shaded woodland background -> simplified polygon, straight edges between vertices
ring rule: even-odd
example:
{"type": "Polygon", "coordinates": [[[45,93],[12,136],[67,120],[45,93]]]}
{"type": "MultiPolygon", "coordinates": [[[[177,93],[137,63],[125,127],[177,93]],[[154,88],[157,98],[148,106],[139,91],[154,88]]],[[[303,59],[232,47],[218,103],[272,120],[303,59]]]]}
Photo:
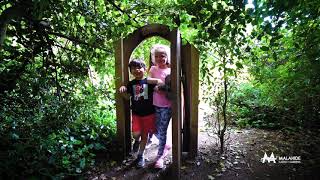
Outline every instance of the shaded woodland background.
{"type": "MultiPolygon", "coordinates": [[[[54,1],[50,0],[1,0],[0,5],[0,161],[0,173],[2,177],[33,177],[44,176],[54,178],[60,178],[83,175],[86,170],[94,166],[96,154],[103,153],[108,155],[116,149],[115,138],[116,125],[114,92],[114,55],[113,42],[128,35],[136,29],[150,23],[158,23],[167,25],[171,28],[179,28],[184,42],[188,41],[196,46],[200,52],[200,86],[201,102],[208,104],[213,113],[208,115],[218,119],[223,117],[229,126],[263,128],[286,132],[312,131],[319,129],[320,103],[320,3],[316,0],[303,1],[299,0],[284,1],[280,0],[243,1],[239,0],[200,1],[192,0],[137,0],[133,1],[85,0],[54,1]]],[[[148,61],[150,46],[155,43],[164,42],[159,38],[152,38],[140,45],[133,55],[143,57],[148,61]]],[[[209,122],[208,127],[215,127],[214,123],[209,122]]]]}

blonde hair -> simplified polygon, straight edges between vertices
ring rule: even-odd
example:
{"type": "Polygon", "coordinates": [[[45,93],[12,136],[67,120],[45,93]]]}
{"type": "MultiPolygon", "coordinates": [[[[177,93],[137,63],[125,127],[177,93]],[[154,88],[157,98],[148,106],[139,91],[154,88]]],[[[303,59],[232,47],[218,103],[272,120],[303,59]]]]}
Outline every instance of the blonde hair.
{"type": "Polygon", "coordinates": [[[167,55],[167,62],[165,63],[170,64],[171,64],[170,58],[171,60],[170,51],[170,47],[166,45],[159,44],[155,44],[157,45],[152,46],[151,51],[151,60],[154,65],[155,63],[155,52],[159,52],[164,53],[167,55]]]}

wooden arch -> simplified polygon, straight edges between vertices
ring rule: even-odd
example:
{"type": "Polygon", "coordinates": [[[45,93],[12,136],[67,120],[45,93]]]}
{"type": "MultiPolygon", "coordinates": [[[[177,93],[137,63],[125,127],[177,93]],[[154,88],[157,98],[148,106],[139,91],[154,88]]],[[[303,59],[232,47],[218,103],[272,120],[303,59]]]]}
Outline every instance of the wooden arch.
{"type": "MultiPolygon", "coordinates": [[[[153,36],[159,36],[171,42],[171,88],[174,95],[172,102],[172,152],[173,158],[172,169],[173,175],[179,178],[180,174],[181,156],[182,150],[188,152],[191,157],[196,156],[198,143],[198,115],[199,63],[199,52],[190,44],[182,46],[181,41],[180,33],[178,29],[170,30],[168,26],[157,24],[151,24],[138,29],[126,38],[118,40],[115,44],[115,68],[116,86],[117,90],[121,85],[127,84],[129,80],[129,76],[128,65],[130,57],[135,48],[144,40],[153,36]],[[181,83],[182,81],[184,92],[184,100],[185,114],[182,109],[181,87],[181,83]]],[[[131,128],[129,101],[125,99],[118,93],[116,93],[116,105],[117,127],[117,137],[122,154],[123,159],[128,155],[131,149],[131,128]]]]}

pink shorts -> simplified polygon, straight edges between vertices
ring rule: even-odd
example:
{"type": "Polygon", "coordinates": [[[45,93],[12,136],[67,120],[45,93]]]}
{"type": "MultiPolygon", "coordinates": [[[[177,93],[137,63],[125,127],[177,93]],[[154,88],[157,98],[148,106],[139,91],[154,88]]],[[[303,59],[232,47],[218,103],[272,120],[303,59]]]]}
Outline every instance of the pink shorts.
{"type": "Polygon", "coordinates": [[[154,133],[156,132],[155,121],[155,114],[153,114],[145,116],[140,116],[132,114],[132,132],[140,132],[146,134],[150,133],[154,133]]]}

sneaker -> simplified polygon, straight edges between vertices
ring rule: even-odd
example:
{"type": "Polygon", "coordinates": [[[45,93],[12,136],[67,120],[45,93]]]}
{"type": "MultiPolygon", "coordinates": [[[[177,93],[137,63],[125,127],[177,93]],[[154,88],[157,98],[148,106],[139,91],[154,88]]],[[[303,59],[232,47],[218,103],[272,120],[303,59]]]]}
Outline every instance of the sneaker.
{"type": "Polygon", "coordinates": [[[134,144],[133,145],[132,151],[135,153],[138,152],[140,143],[140,141],[135,140],[134,144]]]}
{"type": "Polygon", "coordinates": [[[145,159],[143,155],[138,155],[137,160],[137,167],[139,168],[143,168],[145,165],[145,159]]]}
{"type": "Polygon", "coordinates": [[[158,159],[155,163],[154,167],[158,169],[162,169],[164,166],[164,160],[162,156],[158,158],[158,159]]]}
{"type": "Polygon", "coordinates": [[[162,156],[159,157],[154,166],[155,168],[162,169],[164,166],[164,157],[166,157],[168,155],[169,151],[171,148],[171,146],[167,144],[166,144],[164,148],[164,150],[162,156]]]}

